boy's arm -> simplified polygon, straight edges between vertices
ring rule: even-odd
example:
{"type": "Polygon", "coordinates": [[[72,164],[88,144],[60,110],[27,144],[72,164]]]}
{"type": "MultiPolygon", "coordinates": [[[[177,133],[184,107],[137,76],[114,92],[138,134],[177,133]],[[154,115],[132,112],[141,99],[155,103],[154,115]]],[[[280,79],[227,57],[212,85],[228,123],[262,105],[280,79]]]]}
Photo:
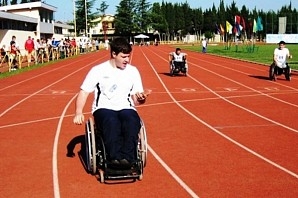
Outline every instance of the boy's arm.
{"type": "Polygon", "coordinates": [[[90,93],[83,90],[80,90],[78,94],[75,106],[75,116],[73,120],[73,121],[75,124],[79,124],[80,125],[84,123],[84,119],[83,110],[84,107],[89,94],[90,93]]]}

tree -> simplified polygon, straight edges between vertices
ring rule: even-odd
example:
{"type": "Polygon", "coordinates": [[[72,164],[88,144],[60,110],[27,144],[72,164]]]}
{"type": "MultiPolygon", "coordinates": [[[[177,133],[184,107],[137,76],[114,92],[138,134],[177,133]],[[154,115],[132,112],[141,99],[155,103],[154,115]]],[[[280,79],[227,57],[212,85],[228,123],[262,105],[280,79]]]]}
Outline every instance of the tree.
{"type": "Polygon", "coordinates": [[[115,33],[124,36],[131,36],[134,31],[135,13],[135,1],[133,0],[121,0],[119,4],[119,6],[116,6],[115,25],[115,33]]]}
{"type": "Polygon", "coordinates": [[[84,32],[84,33],[87,37],[88,30],[88,26],[90,26],[90,21],[94,19],[96,14],[91,12],[92,8],[94,5],[95,0],[76,0],[76,26],[77,32],[81,33],[84,32]]]}
{"type": "Polygon", "coordinates": [[[159,31],[161,33],[166,33],[168,28],[168,26],[163,14],[159,3],[153,3],[152,8],[150,10],[150,24],[153,29],[159,31]]]}
{"type": "Polygon", "coordinates": [[[108,27],[107,21],[104,21],[104,19],[106,15],[105,16],[106,9],[107,9],[109,5],[106,4],[106,1],[104,1],[100,4],[100,8],[97,9],[99,10],[101,14],[101,18],[102,26],[104,34],[104,40],[107,40],[106,36],[106,32],[108,27]]]}
{"type": "Polygon", "coordinates": [[[135,10],[135,19],[134,30],[137,32],[147,32],[148,27],[150,22],[150,16],[149,12],[148,12],[151,5],[151,4],[146,1],[148,0],[138,0],[136,1],[135,10]]]}
{"type": "Polygon", "coordinates": [[[2,6],[7,6],[8,4],[8,0],[2,0],[1,5],[2,6]]]}
{"type": "Polygon", "coordinates": [[[10,3],[12,5],[18,4],[17,0],[11,0],[10,3]]]}
{"type": "Polygon", "coordinates": [[[21,0],[20,4],[21,2],[21,4],[24,3],[28,3],[30,1],[26,0],[21,0]]]}

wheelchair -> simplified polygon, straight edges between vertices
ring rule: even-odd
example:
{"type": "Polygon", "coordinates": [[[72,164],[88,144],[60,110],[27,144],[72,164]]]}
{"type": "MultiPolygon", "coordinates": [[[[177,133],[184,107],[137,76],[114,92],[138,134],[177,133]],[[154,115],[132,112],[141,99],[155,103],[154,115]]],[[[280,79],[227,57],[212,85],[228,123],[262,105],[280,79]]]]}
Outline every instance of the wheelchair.
{"type": "Polygon", "coordinates": [[[171,61],[170,66],[170,74],[171,76],[180,75],[178,74],[182,73],[182,75],[187,76],[188,68],[188,66],[185,60],[181,62],[173,61],[171,61]]]}
{"type": "Polygon", "coordinates": [[[99,176],[98,180],[102,183],[105,183],[105,180],[116,180],[131,179],[136,180],[137,178],[140,182],[143,178],[143,172],[146,165],[147,159],[147,141],[145,125],[141,119],[141,126],[139,134],[138,142],[136,150],[137,155],[137,159],[135,163],[129,168],[125,167],[121,168],[122,167],[115,168],[108,162],[103,139],[99,131],[97,131],[94,123],[93,118],[89,118],[89,120],[85,124],[85,134],[86,156],[86,167],[87,171],[93,175],[99,176]]]}
{"type": "Polygon", "coordinates": [[[285,68],[281,68],[275,65],[277,64],[273,63],[272,63],[269,68],[269,79],[275,81],[277,80],[277,76],[284,75],[285,75],[286,80],[290,81],[291,79],[291,69],[287,62],[285,68]]]}

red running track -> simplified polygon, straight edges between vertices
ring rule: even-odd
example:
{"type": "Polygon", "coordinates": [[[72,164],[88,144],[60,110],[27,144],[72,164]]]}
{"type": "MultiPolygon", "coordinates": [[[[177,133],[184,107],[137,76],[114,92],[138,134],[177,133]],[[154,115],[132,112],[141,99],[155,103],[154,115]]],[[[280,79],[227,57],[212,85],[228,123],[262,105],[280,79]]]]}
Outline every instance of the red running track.
{"type": "MultiPolygon", "coordinates": [[[[268,68],[260,65],[188,51],[189,76],[172,77],[168,76],[168,53],[175,49],[169,46],[159,46],[141,47],[135,46],[131,58],[132,64],[138,66],[144,82],[144,87],[153,91],[145,105],[137,108],[146,125],[149,146],[148,161],[142,181],[101,184],[96,178],[86,172],[79,156],[84,133],[84,126],[77,126],[72,123],[75,96],[84,77],[91,67],[109,58],[109,51],[102,51],[60,61],[42,68],[1,80],[0,92],[1,96],[0,116],[1,168],[0,197],[83,197],[140,197],[298,197],[298,124],[296,120],[298,116],[298,76],[294,74],[291,82],[285,81],[282,76],[275,82],[267,80],[268,68]],[[73,159],[66,157],[67,147],[72,148],[76,155],[73,159]]],[[[90,116],[91,102],[91,96],[85,109],[86,117],[90,116]]]]}

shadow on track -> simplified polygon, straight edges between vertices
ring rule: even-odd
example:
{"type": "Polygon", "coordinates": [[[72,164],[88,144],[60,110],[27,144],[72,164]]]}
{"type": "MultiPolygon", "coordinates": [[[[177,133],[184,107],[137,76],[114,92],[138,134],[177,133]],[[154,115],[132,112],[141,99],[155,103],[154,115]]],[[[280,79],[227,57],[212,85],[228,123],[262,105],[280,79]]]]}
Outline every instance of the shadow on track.
{"type": "Polygon", "coordinates": [[[75,150],[76,145],[80,144],[80,150],[78,151],[78,155],[83,166],[86,172],[86,173],[90,173],[89,172],[86,165],[87,165],[86,149],[85,136],[86,135],[80,135],[75,137],[68,143],[67,148],[67,152],[66,156],[71,158],[75,157],[74,148],[75,150]]]}

